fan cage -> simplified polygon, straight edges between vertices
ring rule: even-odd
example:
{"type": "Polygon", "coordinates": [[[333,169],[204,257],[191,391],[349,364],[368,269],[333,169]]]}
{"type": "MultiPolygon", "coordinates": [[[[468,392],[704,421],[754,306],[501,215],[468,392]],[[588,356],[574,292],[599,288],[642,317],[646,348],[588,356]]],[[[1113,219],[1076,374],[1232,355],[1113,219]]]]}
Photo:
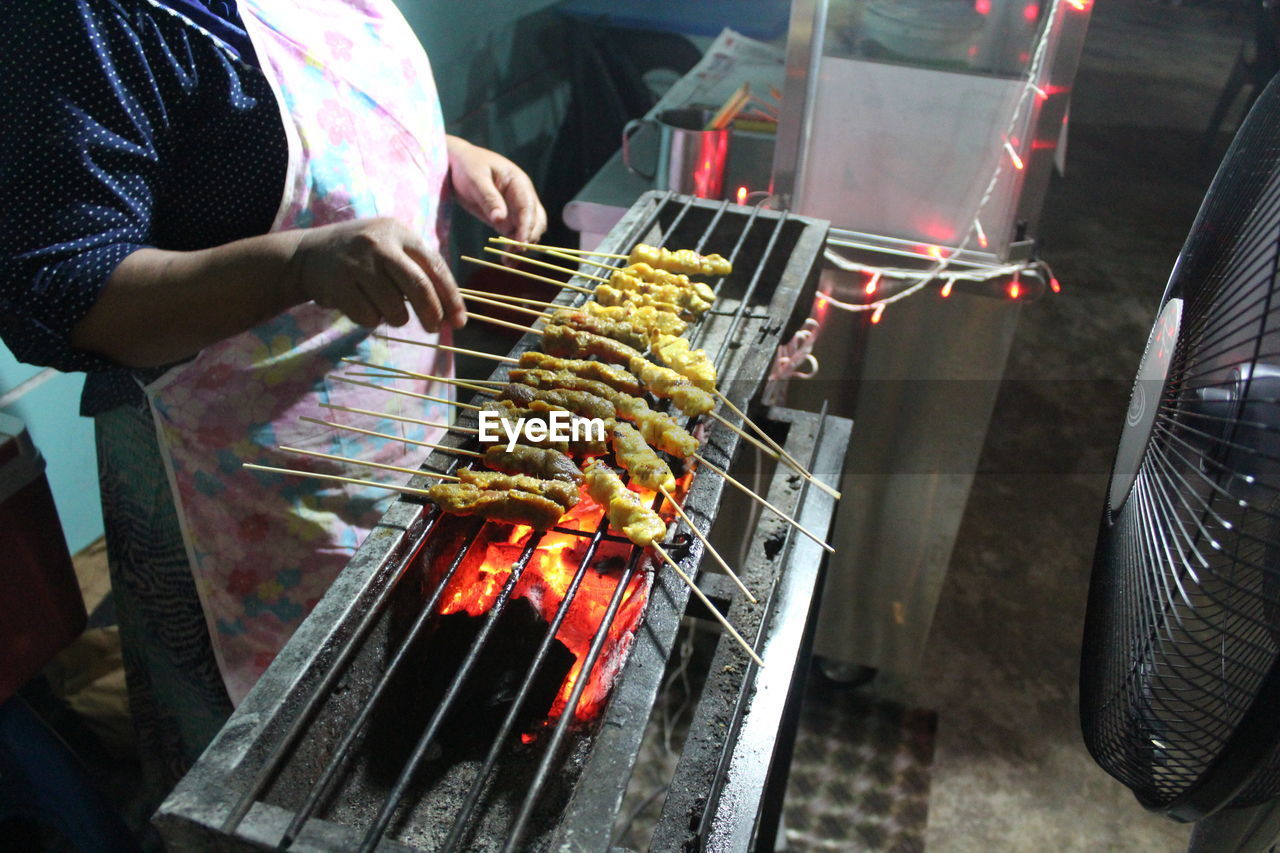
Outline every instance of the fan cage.
{"type": "Polygon", "coordinates": [[[1280,794],[1280,725],[1270,695],[1280,689],[1280,311],[1276,272],[1280,255],[1280,92],[1274,83],[1259,98],[1217,174],[1173,272],[1162,304],[1183,299],[1181,326],[1167,379],[1143,391],[1159,405],[1133,485],[1121,502],[1104,510],[1087,615],[1081,683],[1082,722],[1087,746],[1103,768],[1131,788],[1145,806],[1184,819],[1197,819],[1220,807],[1252,805],[1280,794]]]}

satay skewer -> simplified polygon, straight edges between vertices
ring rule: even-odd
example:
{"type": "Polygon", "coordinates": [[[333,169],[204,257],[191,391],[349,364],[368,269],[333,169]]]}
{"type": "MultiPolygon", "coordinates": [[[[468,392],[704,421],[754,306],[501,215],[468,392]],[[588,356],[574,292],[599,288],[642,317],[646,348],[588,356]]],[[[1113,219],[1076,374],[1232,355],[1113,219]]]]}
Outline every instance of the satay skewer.
{"type": "Polygon", "coordinates": [[[387,365],[368,362],[352,358],[343,358],[342,362],[346,363],[389,372],[403,378],[409,378],[446,383],[480,392],[487,392],[491,389],[483,388],[480,383],[503,385],[507,382],[496,380],[481,380],[467,381],[454,378],[421,373],[387,365]]]}
{"type": "Polygon", "coordinates": [[[396,414],[375,411],[359,408],[327,403],[319,403],[321,407],[339,411],[421,425],[431,428],[437,428],[447,431],[451,430],[478,435],[480,430],[471,428],[424,420],[396,414]]]}
{"type": "MultiPolygon", "coordinates": [[[[460,479],[451,475],[438,475],[425,470],[363,460],[283,445],[278,445],[277,449],[284,452],[360,466],[409,474],[414,476],[422,474],[456,480],[460,479]]],[[[423,445],[434,449],[460,453],[482,459],[482,454],[444,446],[415,441],[410,443],[423,445]]],[[[361,432],[372,435],[379,435],[395,441],[403,441],[403,439],[351,427],[352,431],[361,432]]]]}
{"type": "Polygon", "coordinates": [[[350,378],[339,375],[329,375],[332,380],[361,386],[442,404],[461,407],[478,411],[481,407],[470,404],[463,403],[420,393],[350,378]]]}
{"type": "MultiPolygon", "coordinates": [[[[586,264],[614,271],[619,269],[618,265],[592,260],[582,255],[567,254],[570,250],[559,248],[519,242],[503,237],[494,237],[489,240],[505,245],[510,245],[541,252],[550,256],[581,264],[586,264]]],[[[614,257],[620,259],[629,260],[629,256],[619,255],[606,255],[606,257],[614,257]]],[[[576,274],[589,278],[597,278],[584,273],[568,270],[576,274]]],[[[514,255],[530,261],[522,255],[514,255]]],[[[607,279],[596,279],[602,281],[607,279]]]]}
{"type": "Polygon", "coordinates": [[[592,290],[524,270],[507,267],[503,265],[464,255],[460,259],[475,264],[493,268],[547,283],[560,287],[592,295],[592,290]]]}
{"type": "Polygon", "coordinates": [[[712,389],[712,393],[728,408],[742,419],[744,424],[748,425],[777,451],[773,456],[782,460],[821,490],[837,500],[841,498],[840,492],[820,481],[786,450],[769,436],[763,429],[756,424],[725,395],[719,389],[712,389]]]}
{"type": "Polygon", "coordinates": [[[560,247],[534,243],[522,242],[503,236],[489,238],[491,242],[502,243],[540,251],[556,251],[576,255],[586,255],[627,260],[630,256],[626,254],[610,253],[587,250],[578,248],[560,247]]]}
{"type": "Polygon", "coordinates": [[[519,360],[515,358],[434,342],[429,342],[376,333],[374,337],[384,340],[443,350],[448,352],[479,357],[506,363],[518,364],[519,360]]]}
{"type": "Polygon", "coordinates": [[[474,291],[459,288],[464,300],[502,308],[531,315],[539,319],[549,320],[551,315],[545,312],[494,299],[484,295],[479,295],[474,291]]]}
{"type": "Polygon", "coordinates": [[[693,458],[710,470],[720,475],[724,480],[737,488],[781,518],[830,553],[835,553],[835,549],[792,517],[718,467],[708,461],[699,454],[694,453],[693,458]]]}
{"type": "Polygon", "coordinates": [[[476,294],[503,301],[530,305],[557,310],[571,306],[548,301],[516,296],[510,294],[476,291],[464,288],[458,288],[462,294],[476,294]]]}
{"type": "MultiPolygon", "coordinates": [[[[411,438],[391,435],[358,427],[341,424],[307,416],[300,416],[298,420],[310,423],[385,439],[443,451],[451,451],[455,449],[448,446],[411,438]]],[[[478,434],[480,430],[458,427],[445,427],[446,431],[450,429],[470,434],[478,434]]]]}
{"type": "MultiPolygon", "coordinates": [[[[554,264],[486,246],[484,251],[505,257],[516,259],[526,263],[560,272],[567,273],[591,280],[603,283],[608,282],[608,278],[582,272],[554,264]]],[[[553,251],[547,253],[569,260],[577,260],[571,257],[560,255],[553,251]]],[[[508,266],[503,268],[510,269],[508,266]]]]}
{"type": "Polygon", "coordinates": [[[679,566],[660,544],[654,543],[651,547],[676,573],[679,577],[690,589],[703,605],[730,635],[747,653],[756,664],[764,668],[764,662],[751,646],[710,601],[697,585],[679,566]]]}
{"type": "MultiPolygon", "coordinates": [[[[792,517],[784,512],[721,469],[708,462],[700,454],[694,453],[691,458],[695,459],[758,502],[773,512],[793,527],[831,553],[835,552],[834,548],[806,528],[792,517]]],[[[371,387],[393,392],[397,390],[386,386],[381,386],[365,383],[371,387]]],[[[494,390],[485,389],[486,393],[498,393],[494,390]]],[[[453,403],[453,405],[464,405],[468,404],[453,403]]],[[[451,448],[441,448],[445,450],[451,450],[451,448]]],[[[481,408],[472,406],[471,408],[481,408]]]]}
{"type": "Polygon", "coordinates": [[[754,605],[759,600],[751,593],[737,574],[727,563],[711,543],[705,534],[700,531],[675,498],[667,489],[660,487],[658,490],[671,505],[697,538],[702,542],[706,550],[715,560],[730,578],[754,605]]]}
{"type": "MultiPolygon", "coordinates": [[[[429,498],[431,494],[428,490],[424,489],[400,485],[379,483],[375,481],[317,472],[268,466],[245,462],[242,467],[248,469],[271,473],[332,481],[358,485],[429,498]]],[[[430,472],[421,471],[416,473],[430,474],[430,472]]]]}

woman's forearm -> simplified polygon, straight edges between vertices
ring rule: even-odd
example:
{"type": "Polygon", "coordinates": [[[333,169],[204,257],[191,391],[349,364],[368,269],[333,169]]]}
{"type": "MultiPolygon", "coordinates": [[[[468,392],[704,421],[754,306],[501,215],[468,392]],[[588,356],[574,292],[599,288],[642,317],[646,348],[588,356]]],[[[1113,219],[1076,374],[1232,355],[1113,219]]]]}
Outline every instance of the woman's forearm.
{"type": "Polygon", "coordinates": [[[249,329],[306,300],[291,264],[302,231],[284,231],[253,237],[203,250],[184,252],[144,248],[129,255],[117,266],[90,312],[71,331],[71,343],[79,349],[99,354],[128,367],[156,367],[186,359],[206,346],[249,329]]]}

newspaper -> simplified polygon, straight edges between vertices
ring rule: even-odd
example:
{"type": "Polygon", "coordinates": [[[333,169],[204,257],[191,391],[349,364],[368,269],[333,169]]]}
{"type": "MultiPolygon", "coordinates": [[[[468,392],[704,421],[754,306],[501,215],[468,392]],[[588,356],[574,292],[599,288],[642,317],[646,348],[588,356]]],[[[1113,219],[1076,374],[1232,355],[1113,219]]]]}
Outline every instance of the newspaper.
{"type": "Polygon", "coordinates": [[[771,89],[780,92],[784,81],[785,47],[772,45],[749,38],[726,27],[712,43],[699,63],[668,90],[650,112],[649,117],[662,110],[697,105],[714,109],[719,107],[745,82],[750,84],[751,92],[766,101],[771,101],[771,89]]]}

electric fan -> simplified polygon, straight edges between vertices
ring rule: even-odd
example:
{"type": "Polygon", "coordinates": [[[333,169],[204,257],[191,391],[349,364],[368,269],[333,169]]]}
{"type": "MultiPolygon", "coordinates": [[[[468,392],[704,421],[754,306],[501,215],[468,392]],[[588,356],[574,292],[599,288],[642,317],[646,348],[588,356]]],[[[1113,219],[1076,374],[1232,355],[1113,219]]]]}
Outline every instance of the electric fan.
{"type": "Polygon", "coordinates": [[[1274,80],[1256,102],[1219,168],[1173,271],[1138,372],[1114,464],[1092,575],[1082,653],[1081,710],[1084,739],[1096,762],[1133,791],[1143,806],[1182,821],[1198,820],[1221,809],[1261,804],[1280,794],[1280,447],[1280,89],[1274,80]]]}

